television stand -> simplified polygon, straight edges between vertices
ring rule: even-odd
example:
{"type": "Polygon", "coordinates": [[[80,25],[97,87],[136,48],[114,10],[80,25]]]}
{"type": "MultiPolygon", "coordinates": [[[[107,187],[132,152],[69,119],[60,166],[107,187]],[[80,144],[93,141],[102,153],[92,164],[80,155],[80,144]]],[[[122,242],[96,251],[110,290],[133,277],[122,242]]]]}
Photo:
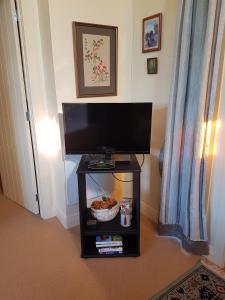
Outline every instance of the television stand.
{"type": "Polygon", "coordinates": [[[132,154],[130,164],[125,164],[120,162],[116,162],[115,169],[112,170],[108,169],[99,169],[93,170],[88,168],[88,162],[85,156],[82,156],[77,171],[79,201],[80,229],[81,251],[81,258],[87,258],[132,257],[136,257],[140,255],[140,175],[141,169],[135,155],[132,154]],[[93,220],[91,213],[91,209],[87,207],[86,179],[86,175],[91,174],[108,174],[111,173],[133,173],[133,201],[132,222],[130,227],[122,227],[120,224],[120,212],[113,220],[106,222],[99,222],[94,226],[88,226],[88,221],[93,220]],[[99,254],[95,244],[96,236],[98,235],[121,235],[123,238],[123,254],[99,254]]]}

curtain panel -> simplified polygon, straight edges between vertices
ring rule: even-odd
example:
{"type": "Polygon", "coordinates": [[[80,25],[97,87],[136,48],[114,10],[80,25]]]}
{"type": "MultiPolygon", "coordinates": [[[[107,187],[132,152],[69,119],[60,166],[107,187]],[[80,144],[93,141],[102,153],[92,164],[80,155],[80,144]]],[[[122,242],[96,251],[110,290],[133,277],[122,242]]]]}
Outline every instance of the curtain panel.
{"type": "Polygon", "coordinates": [[[225,0],[180,0],[178,9],[177,32],[175,51],[174,65],[168,111],[167,128],[164,153],[161,200],[159,226],[159,234],[177,237],[181,239],[183,247],[188,251],[197,254],[208,254],[208,240],[205,209],[206,197],[206,171],[207,157],[206,153],[207,143],[207,128],[212,120],[216,98],[216,94],[219,71],[219,65],[225,21],[225,0]]]}

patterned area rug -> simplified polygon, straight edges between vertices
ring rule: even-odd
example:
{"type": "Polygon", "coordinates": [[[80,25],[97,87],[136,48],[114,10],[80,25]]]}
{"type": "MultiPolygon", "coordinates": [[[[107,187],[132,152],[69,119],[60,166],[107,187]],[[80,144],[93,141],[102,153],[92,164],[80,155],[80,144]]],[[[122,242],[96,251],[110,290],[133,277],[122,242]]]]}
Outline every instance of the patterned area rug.
{"type": "Polygon", "coordinates": [[[206,300],[225,300],[225,281],[221,278],[216,275],[211,271],[204,266],[200,264],[193,269],[186,273],[158,294],[148,300],[177,300],[184,299],[195,300],[199,299],[206,300]]]}

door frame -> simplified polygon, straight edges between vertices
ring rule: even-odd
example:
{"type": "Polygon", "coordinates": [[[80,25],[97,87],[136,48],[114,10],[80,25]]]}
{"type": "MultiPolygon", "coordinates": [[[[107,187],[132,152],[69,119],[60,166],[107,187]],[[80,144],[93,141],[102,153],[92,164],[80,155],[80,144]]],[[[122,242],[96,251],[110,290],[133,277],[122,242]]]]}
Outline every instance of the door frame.
{"type": "Polygon", "coordinates": [[[23,26],[23,19],[21,13],[20,1],[16,0],[10,0],[10,3],[13,21],[14,27],[14,38],[17,45],[16,49],[18,60],[17,58],[18,66],[21,71],[22,75],[22,81],[25,97],[27,111],[26,116],[27,120],[29,123],[29,128],[31,143],[33,163],[34,170],[34,174],[36,186],[36,199],[38,203],[39,213],[42,218],[48,218],[48,212],[42,204],[43,202],[41,190],[41,185],[39,168],[38,164],[39,158],[37,146],[36,132],[35,127],[35,123],[33,111],[33,106],[31,93],[30,86],[29,69],[27,59],[24,31],[23,26]]]}
{"type": "MultiPolygon", "coordinates": [[[[33,135],[34,148],[34,152],[36,163],[37,179],[39,191],[40,211],[40,215],[44,219],[56,216],[64,216],[59,220],[65,226],[61,219],[67,220],[67,202],[66,198],[64,160],[61,146],[54,155],[50,156],[43,150],[43,139],[40,131],[41,127],[43,132],[43,121],[55,121],[54,134],[60,136],[59,116],[56,97],[54,85],[55,85],[54,72],[49,76],[48,70],[46,70],[46,57],[50,56],[52,57],[50,36],[46,36],[42,26],[50,26],[50,24],[44,24],[49,22],[47,11],[44,11],[44,19],[39,15],[43,13],[40,6],[44,3],[34,0],[17,0],[17,5],[21,28],[21,36],[24,54],[25,74],[27,82],[28,94],[28,99],[30,107],[31,117],[31,127],[33,135]],[[49,48],[45,49],[45,43],[47,37],[49,48]],[[54,90],[49,90],[49,82],[51,81],[50,85],[54,90]]],[[[53,61],[49,61],[51,67],[53,68],[53,61]]],[[[48,9],[48,4],[45,3],[48,9]]]]}

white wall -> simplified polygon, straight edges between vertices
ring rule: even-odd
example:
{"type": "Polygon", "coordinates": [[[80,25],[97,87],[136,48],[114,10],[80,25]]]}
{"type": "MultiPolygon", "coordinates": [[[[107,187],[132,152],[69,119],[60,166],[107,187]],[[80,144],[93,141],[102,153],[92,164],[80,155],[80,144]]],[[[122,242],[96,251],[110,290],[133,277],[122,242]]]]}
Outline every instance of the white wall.
{"type": "MultiPolygon", "coordinates": [[[[62,112],[61,102],[100,102],[131,101],[131,71],[132,49],[132,4],[131,0],[118,1],[86,0],[82,1],[78,0],[68,0],[64,1],[58,0],[49,0],[49,10],[53,59],[56,94],[58,109],[58,113],[62,112]],[[91,23],[118,26],[118,95],[113,97],[90,98],[80,99],[76,98],[75,80],[74,57],[72,30],[72,21],[88,22],[91,23]]],[[[65,163],[66,184],[67,196],[67,210],[70,220],[75,219],[73,215],[76,215],[78,198],[77,189],[76,169],[79,162],[79,156],[66,156],[65,163]]],[[[110,175],[103,177],[99,175],[97,179],[106,191],[111,192],[115,189],[119,190],[118,186],[110,175]]],[[[92,197],[103,192],[97,187],[95,183],[88,178],[88,197],[92,197]]],[[[72,221],[68,221],[72,225],[72,221]]]]}
{"type": "MultiPolygon", "coordinates": [[[[56,92],[58,107],[58,111],[61,112],[61,103],[65,102],[140,101],[152,101],[154,109],[153,116],[152,141],[152,153],[151,158],[147,157],[146,162],[143,168],[142,179],[142,200],[149,205],[148,210],[152,208],[152,212],[156,217],[159,202],[161,181],[158,169],[158,153],[164,139],[165,131],[166,114],[168,102],[170,79],[171,75],[172,57],[174,42],[175,28],[177,4],[178,0],[172,0],[169,4],[167,0],[153,1],[141,0],[111,1],[111,2],[100,0],[93,1],[89,0],[82,1],[76,0],[77,1],[68,0],[64,1],[56,0],[49,0],[49,8],[53,56],[56,92]],[[114,97],[76,99],[74,61],[72,30],[72,21],[77,21],[118,26],[118,96],[114,97]],[[142,42],[142,18],[160,12],[163,14],[162,44],[162,51],[151,54],[142,54],[141,50],[142,42]],[[158,56],[159,60],[159,75],[146,75],[146,57],[158,56]]],[[[65,163],[65,168],[67,185],[68,205],[77,203],[76,169],[78,164],[79,158],[72,156],[67,156],[65,163]]],[[[98,177],[98,179],[105,189],[111,191],[115,186],[110,177],[105,181],[98,177]]],[[[124,188],[124,192],[127,196],[130,192],[130,187],[127,183],[124,188]]],[[[97,187],[92,182],[93,189],[97,187]]],[[[92,183],[89,179],[89,187],[92,183]]]]}
{"type": "MultiPolygon", "coordinates": [[[[178,0],[160,0],[156,1],[142,0],[105,1],[101,0],[62,0],[19,0],[24,24],[23,35],[27,60],[27,77],[29,81],[29,94],[32,105],[35,151],[40,191],[42,215],[45,219],[56,214],[57,208],[61,210],[60,217],[63,224],[68,227],[74,225],[74,217],[77,211],[77,191],[75,171],[80,157],[67,157],[64,171],[63,164],[62,148],[58,149],[56,156],[50,157],[44,153],[39,139],[38,128],[42,119],[56,119],[56,135],[59,134],[58,118],[57,114],[61,112],[61,102],[112,101],[153,101],[153,114],[151,152],[151,156],[147,157],[142,174],[142,206],[145,213],[156,220],[159,205],[161,182],[158,170],[158,155],[165,136],[166,118],[169,96],[170,80],[171,76],[178,0]],[[114,97],[82,99],[76,99],[73,47],[72,40],[72,21],[77,21],[113,25],[118,26],[119,31],[118,66],[118,96],[114,97]],[[162,47],[161,51],[142,54],[142,18],[162,12],[162,47]],[[146,61],[147,57],[158,57],[159,66],[157,75],[146,75],[146,61]]],[[[210,257],[220,265],[223,263],[224,247],[223,231],[224,225],[223,216],[224,206],[220,196],[224,194],[223,185],[220,181],[224,176],[224,160],[222,151],[224,147],[224,133],[223,129],[225,120],[223,100],[220,107],[219,114],[222,126],[217,140],[218,156],[215,157],[212,176],[212,195],[211,225],[212,241],[211,246],[215,250],[210,257]]],[[[109,190],[117,189],[120,194],[122,188],[110,180],[105,181],[99,177],[99,182],[109,190]]],[[[89,182],[89,193],[101,192],[94,183],[89,182]]],[[[130,188],[127,184],[124,192],[130,192],[130,188]]]]}
{"type": "MultiPolygon", "coordinates": [[[[153,120],[151,150],[151,158],[147,157],[142,174],[142,194],[143,206],[155,219],[157,214],[160,196],[161,179],[158,170],[158,153],[164,139],[170,80],[172,63],[177,4],[178,0],[173,0],[169,2],[165,0],[152,1],[142,0],[107,1],[99,0],[67,0],[63,1],[57,0],[32,0],[28,4],[25,0],[21,0],[25,14],[27,43],[31,77],[31,92],[33,97],[34,123],[36,130],[41,118],[55,119],[58,127],[57,114],[62,112],[61,102],[83,102],[146,101],[153,101],[153,120]],[[76,99],[74,60],[72,30],[72,21],[77,21],[118,26],[118,95],[113,97],[76,99]],[[162,50],[157,52],[142,54],[142,18],[159,12],[163,13],[162,44],[162,50]],[[155,57],[159,58],[159,75],[146,75],[146,57],[155,57]],[[34,22],[33,26],[28,26],[29,22],[34,22]]],[[[59,199],[53,206],[64,212],[57,214],[65,226],[67,216],[72,221],[77,211],[77,205],[78,199],[75,173],[80,157],[67,156],[65,162],[65,181],[67,201],[59,191],[59,186],[63,192],[64,182],[59,173],[64,174],[62,167],[61,149],[56,156],[50,160],[40,150],[38,154],[40,159],[39,171],[52,188],[46,192],[50,198],[59,199]]],[[[110,191],[114,189],[121,190],[121,187],[109,178],[105,180],[99,177],[98,179],[105,190],[110,191]]],[[[89,180],[89,191],[91,196],[100,192],[94,183],[89,180]]],[[[128,183],[123,190],[126,194],[131,190],[128,183]]]]}
{"type": "Polygon", "coordinates": [[[51,28],[52,44],[55,76],[56,90],[59,113],[61,110],[61,102],[94,101],[126,101],[130,100],[131,90],[131,70],[132,48],[132,4],[131,0],[116,0],[112,1],[96,0],[49,0],[49,5],[51,28]],[[118,26],[118,96],[112,97],[84,99],[76,99],[75,81],[74,60],[72,29],[72,21],[88,22],[91,23],[118,26]]]}
{"type": "Polygon", "coordinates": [[[142,174],[142,193],[141,197],[143,201],[143,212],[157,219],[159,205],[161,185],[161,179],[158,168],[158,157],[160,149],[164,141],[166,124],[166,119],[168,103],[169,99],[170,83],[172,69],[174,44],[175,43],[176,21],[178,0],[159,0],[155,1],[143,0],[133,0],[133,48],[132,71],[132,100],[146,102],[150,101],[153,102],[152,139],[151,137],[151,155],[146,160],[142,174]],[[161,51],[142,53],[142,19],[158,13],[162,13],[162,40],[161,51]],[[147,57],[158,57],[158,74],[150,75],[147,74],[147,57]]]}
{"type": "Polygon", "coordinates": [[[44,88],[45,92],[46,102],[46,106],[48,114],[48,120],[46,125],[51,127],[51,130],[49,131],[49,135],[54,135],[54,139],[50,136],[47,137],[50,143],[52,143],[50,157],[50,168],[51,178],[52,194],[55,204],[56,209],[56,213],[59,218],[66,227],[68,226],[65,221],[67,217],[66,195],[65,182],[65,173],[63,156],[60,139],[59,117],[58,112],[55,81],[54,73],[52,52],[51,33],[49,13],[49,8],[48,1],[44,0],[38,0],[38,10],[40,33],[41,46],[43,63],[44,88]]]}
{"type": "Polygon", "coordinates": [[[211,179],[210,204],[209,218],[210,244],[210,254],[208,258],[213,262],[223,268],[224,268],[225,264],[225,235],[224,231],[225,225],[225,220],[224,216],[225,208],[225,200],[224,202],[225,188],[224,182],[225,174],[225,132],[225,62],[224,64],[225,54],[224,50],[225,48],[225,36],[224,34],[223,45],[224,43],[223,54],[223,64],[222,85],[220,101],[218,111],[218,125],[217,130],[215,138],[214,153],[212,168],[211,179]]]}
{"type": "MultiPolygon", "coordinates": [[[[159,150],[164,140],[166,119],[172,63],[177,4],[178,0],[173,0],[169,3],[165,0],[154,1],[140,0],[109,1],[97,0],[93,1],[89,0],[68,0],[64,1],[56,0],[50,0],[46,1],[38,0],[39,6],[39,18],[42,43],[43,59],[53,64],[53,70],[43,70],[50,79],[54,75],[55,85],[55,96],[52,89],[46,91],[49,99],[50,110],[55,118],[55,110],[52,106],[56,98],[58,114],[62,112],[61,102],[87,102],[142,101],[153,101],[153,117],[151,157],[147,157],[142,174],[142,193],[143,207],[152,217],[156,219],[159,204],[161,183],[158,167],[158,158],[159,150]],[[113,97],[76,99],[73,43],[72,32],[72,21],[77,21],[118,26],[118,95],[113,97]],[[163,13],[162,44],[162,50],[149,54],[142,54],[141,50],[142,42],[142,18],[159,12],[163,13]],[[146,57],[159,57],[159,75],[146,75],[146,57]],[[47,42],[51,38],[51,45],[47,42]],[[49,55],[52,54],[53,62],[49,55]]],[[[67,156],[65,160],[66,192],[67,196],[66,213],[71,221],[77,210],[78,197],[77,192],[76,170],[80,157],[67,156]]],[[[110,192],[114,189],[121,190],[120,186],[114,182],[110,176],[104,179],[99,176],[98,180],[105,190],[110,192]]],[[[89,178],[88,183],[89,196],[93,196],[101,192],[89,178]]],[[[127,196],[130,191],[130,185],[126,184],[123,191],[127,196]]],[[[60,170],[60,154],[55,163],[60,170]]],[[[59,216],[62,221],[65,217],[59,216]]]]}

